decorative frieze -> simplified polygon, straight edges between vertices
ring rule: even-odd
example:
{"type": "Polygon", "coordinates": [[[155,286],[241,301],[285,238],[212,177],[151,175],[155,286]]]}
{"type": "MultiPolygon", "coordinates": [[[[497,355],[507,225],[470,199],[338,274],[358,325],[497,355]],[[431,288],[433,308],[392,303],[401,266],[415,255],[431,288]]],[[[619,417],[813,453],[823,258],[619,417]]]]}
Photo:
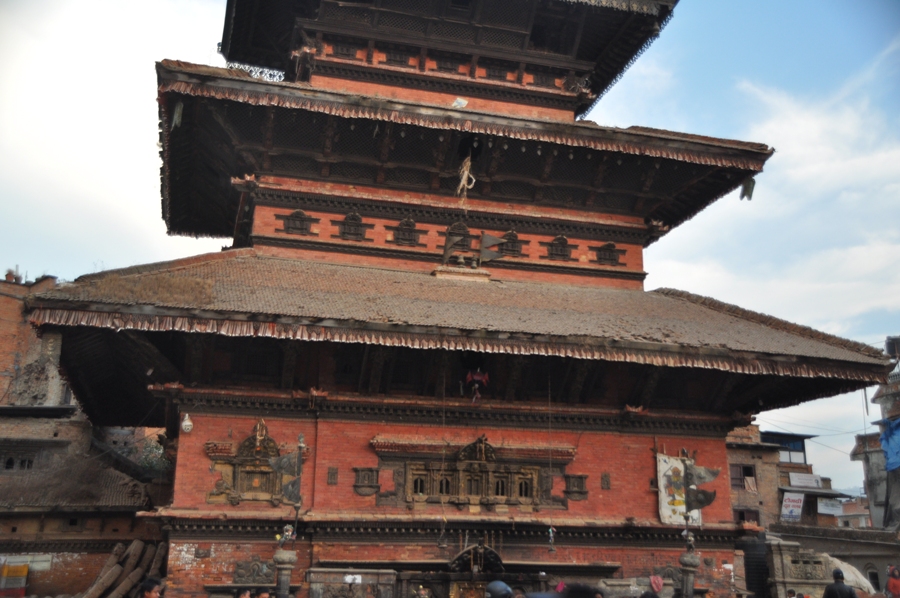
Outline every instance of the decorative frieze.
{"type": "Polygon", "coordinates": [[[361,496],[370,496],[375,494],[380,491],[380,485],[378,481],[379,472],[378,468],[353,468],[356,475],[354,487],[354,491],[361,496]]]}
{"type": "MultiPolygon", "coordinates": [[[[399,221],[409,219],[417,223],[425,223],[449,226],[459,220],[459,210],[418,204],[413,205],[385,200],[333,196],[309,193],[299,193],[264,189],[253,192],[254,205],[290,208],[300,211],[304,209],[338,214],[345,213],[349,210],[362,216],[399,221]]],[[[616,243],[625,243],[643,246],[649,242],[650,236],[647,229],[642,227],[629,227],[515,214],[499,214],[469,209],[466,218],[467,226],[487,230],[513,231],[517,234],[562,235],[566,237],[616,243]]]]}
{"type": "Polygon", "coordinates": [[[274,561],[262,561],[259,556],[255,555],[248,561],[240,561],[235,564],[235,569],[233,579],[233,583],[237,585],[263,585],[275,583],[275,578],[276,570],[274,561]]]}
{"type": "Polygon", "coordinates": [[[207,502],[214,504],[228,503],[236,506],[243,501],[266,501],[276,506],[286,501],[296,505],[301,502],[299,485],[302,462],[307,458],[309,451],[300,435],[296,452],[281,456],[277,442],[270,437],[264,420],[260,419],[255,426],[252,434],[240,443],[236,449],[231,442],[209,441],[204,445],[207,455],[213,463],[212,469],[221,475],[207,496],[207,502]]]}

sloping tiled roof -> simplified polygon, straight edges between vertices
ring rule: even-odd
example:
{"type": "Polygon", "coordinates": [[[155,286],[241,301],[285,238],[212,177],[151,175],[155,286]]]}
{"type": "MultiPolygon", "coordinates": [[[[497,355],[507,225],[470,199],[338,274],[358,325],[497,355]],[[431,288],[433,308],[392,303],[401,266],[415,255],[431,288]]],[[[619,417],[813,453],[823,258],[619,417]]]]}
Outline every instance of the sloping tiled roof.
{"type": "Polygon", "coordinates": [[[127,475],[105,466],[95,460],[70,458],[47,469],[36,468],[19,475],[4,476],[0,481],[0,511],[45,509],[68,510],[138,510],[148,507],[148,497],[143,485],[127,475]]]}
{"type": "Polygon", "coordinates": [[[887,361],[876,349],[702,297],[671,290],[649,292],[513,281],[472,282],[433,277],[426,273],[314,262],[265,256],[251,248],[85,276],[28,299],[33,323],[147,330],[181,330],[243,336],[261,336],[514,353],[556,355],[672,366],[687,366],[781,375],[838,377],[854,380],[884,380],[887,361]]]}

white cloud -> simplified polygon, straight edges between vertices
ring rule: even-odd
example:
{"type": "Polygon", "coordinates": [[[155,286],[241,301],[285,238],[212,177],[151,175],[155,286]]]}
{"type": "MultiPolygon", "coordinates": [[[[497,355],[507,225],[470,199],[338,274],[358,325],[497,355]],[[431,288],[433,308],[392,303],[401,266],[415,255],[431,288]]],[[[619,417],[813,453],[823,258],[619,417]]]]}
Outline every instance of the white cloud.
{"type": "MultiPolygon", "coordinates": [[[[666,286],[681,288],[875,345],[887,335],[900,333],[900,127],[893,102],[878,102],[887,76],[897,71],[900,43],[896,39],[879,57],[827,97],[811,98],[745,81],[737,84],[755,114],[738,137],[762,141],[778,149],[758,178],[753,202],[739,202],[736,193],[720,200],[684,227],[650,248],[646,254],[647,288],[666,286]]],[[[832,477],[836,488],[862,485],[862,468],[847,457],[855,435],[864,429],[861,399],[859,392],[760,415],[760,422],[772,421],[764,428],[814,434],[847,433],[815,439],[806,445],[817,472],[832,477]]]]}
{"type": "Polygon", "coordinates": [[[0,254],[13,263],[0,265],[7,268],[18,263],[31,274],[46,272],[70,278],[96,269],[96,264],[115,267],[220,249],[224,241],[168,238],[160,214],[159,175],[155,61],[169,57],[204,63],[225,64],[215,49],[220,36],[224,1],[205,0],[194,2],[167,0],[149,4],[121,2],[113,0],[19,0],[0,4],[0,49],[7,58],[0,65],[0,218],[17,226],[0,240],[0,254]]]}

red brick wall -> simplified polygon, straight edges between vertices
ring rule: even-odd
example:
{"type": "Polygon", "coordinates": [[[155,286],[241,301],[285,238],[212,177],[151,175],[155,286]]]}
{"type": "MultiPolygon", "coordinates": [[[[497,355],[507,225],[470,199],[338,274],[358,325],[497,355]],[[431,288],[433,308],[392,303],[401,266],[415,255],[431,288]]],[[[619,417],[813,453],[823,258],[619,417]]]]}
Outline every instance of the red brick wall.
{"type": "MultiPolygon", "coordinates": [[[[170,543],[167,574],[167,598],[175,597],[184,598],[206,598],[209,594],[202,589],[204,585],[233,584],[236,562],[251,560],[256,555],[264,562],[272,559],[276,546],[274,538],[270,541],[232,542],[174,541],[170,543]],[[208,551],[209,556],[200,556],[197,550],[208,551]]],[[[298,562],[292,576],[292,584],[299,584],[305,582],[305,572],[310,567],[311,549],[308,543],[298,542],[292,548],[298,552],[298,562]]],[[[305,587],[302,596],[307,595],[305,587]]]]}
{"type": "MultiPolygon", "coordinates": [[[[210,461],[203,446],[207,441],[232,442],[236,446],[251,434],[259,418],[197,414],[191,413],[194,426],[192,433],[182,433],[179,437],[173,501],[173,508],[212,508],[228,512],[253,511],[266,511],[277,517],[279,513],[294,513],[290,508],[275,509],[269,503],[245,502],[235,508],[227,504],[211,506],[207,504],[207,493],[213,490],[216,480],[221,477],[218,472],[210,471],[210,461]]],[[[315,425],[311,422],[265,418],[270,436],[279,443],[283,454],[295,450],[297,435],[303,433],[306,437],[305,443],[311,446],[312,452],[304,467],[302,496],[309,497],[313,487],[311,471],[315,470],[315,425]]]]}
{"type": "MultiPolygon", "coordinates": [[[[275,548],[274,540],[245,542],[172,541],[168,565],[168,595],[183,598],[205,598],[204,585],[233,584],[236,563],[249,560],[255,556],[264,562],[272,559],[275,548]]],[[[614,578],[648,577],[658,568],[677,567],[681,549],[644,547],[575,547],[557,546],[557,553],[549,553],[545,544],[528,547],[503,548],[504,559],[548,563],[616,563],[621,566],[614,578]]],[[[298,596],[307,596],[306,571],[320,562],[349,561],[448,560],[462,548],[453,538],[449,548],[441,550],[433,542],[399,546],[388,543],[317,543],[297,542],[292,549],[298,552],[298,563],[292,574],[291,584],[303,584],[298,596]]],[[[722,566],[735,563],[735,553],[731,550],[697,550],[701,563],[695,586],[711,588],[711,596],[726,596],[731,594],[731,571],[722,566]]]]}
{"type": "MultiPolygon", "coordinates": [[[[310,80],[311,85],[316,88],[376,98],[412,102],[418,104],[429,104],[445,108],[452,108],[459,95],[434,92],[419,89],[410,89],[373,83],[319,76],[314,72],[310,80]]],[[[559,121],[570,123],[574,122],[574,112],[570,110],[563,110],[530,105],[496,101],[474,97],[464,97],[467,103],[463,110],[477,112],[487,112],[512,117],[559,121]]],[[[479,69],[484,77],[484,69],[479,69]]]]}
{"type": "MultiPolygon", "coordinates": [[[[303,239],[318,242],[337,244],[359,248],[376,247],[394,249],[432,256],[435,263],[415,262],[420,270],[432,271],[442,251],[445,238],[439,234],[446,230],[445,226],[417,222],[417,229],[428,231],[420,235],[419,242],[426,247],[399,247],[391,243],[394,233],[386,228],[396,226],[398,221],[390,219],[366,218],[364,222],[375,227],[366,231],[366,241],[352,241],[339,239],[340,225],[331,223],[343,221],[343,215],[324,212],[317,212],[306,210],[306,214],[321,221],[311,225],[311,231],[318,236],[303,239]]],[[[572,262],[552,262],[545,259],[547,248],[540,243],[550,243],[555,237],[551,235],[519,234],[523,256],[503,258],[509,264],[527,263],[545,266],[561,265],[586,269],[586,274],[594,275],[602,271],[642,273],[642,246],[634,244],[616,244],[616,248],[627,251],[620,258],[622,266],[602,266],[595,263],[596,253],[588,248],[603,245],[600,241],[572,237],[568,239],[570,246],[577,247],[571,251],[572,262]]],[[[287,216],[293,211],[289,209],[258,206],[254,212],[253,234],[292,240],[297,236],[278,231],[283,229],[284,222],[275,215],[287,216]]],[[[501,237],[506,230],[486,230],[488,234],[501,237]]],[[[497,269],[495,277],[502,277],[507,274],[507,270],[497,269]]],[[[390,260],[377,258],[379,265],[386,265],[390,260]]],[[[479,247],[477,239],[472,244],[474,250],[479,247]]],[[[343,261],[342,254],[331,259],[343,261]]],[[[553,275],[549,273],[540,273],[543,278],[553,275]]],[[[472,234],[479,235],[481,230],[472,230],[472,234]]]]}
{"type": "Polygon", "coordinates": [[[26,594],[34,594],[39,596],[67,594],[73,594],[84,591],[92,584],[107,558],[109,554],[99,553],[53,553],[50,570],[44,571],[29,570],[26,594]]]}
{"type": "MultiPolygon", "coordinates": [[[[535,442],[547,443],[547,433],[530,429],[498,429],[490,430],[455,427],[333,421],[320,421],[317,428],[313,422],[266,418],[269,434],[287,453],[294,448],[298,433],[303,433],[311,451],[303,472],[304,508],[319,514],[330,512],[389,513],[392,507],[375,507],[375,496],[358,496],[354,491],[354,467],[378,467],[378,458],[370,446],[371,439],[379,433],[446,439],[456,443],[471,443],[484,432],[492,445],[528,445],[535,442]],[[327,486],[328,467],[338,467],[338,486],[327,486]]],[[[564,518],[589,518],[598,522],[623,522],[626,517],[633,517],[639,522],[658,523],[658,496],[650,481],[656,478],[653,436],[599,432],[579,432],[559,430],[551,432],[550,443],[576,446],[576,457],[566,468],[566,473],[587,475],[589,495],[586,501],[569,501],[568,509],[557,516],[564,518]],[[601,473],[610,473],[611,488],[605,491],[600,488],[601,473]]],[[[276,514],[282,511],[262,502],[247,502],[237,506],[207,504],[206,497],[220,475],[210,470],[210,461],[203,448],[206,441],[232,442],[236,446],[251,434],[258,418],[199,414],[191,413],[195,430],[179,437],[173,508],[211,508],[223,512],[260,511],[276,514]]],[[[705,523],[731,522],[732,518],[725,444],[722,439],[656,436],[656,445],[672,455],[682,448],[697,452],[699,465],[722,468],[724,474],[703,488],[718,491],[719,498],[702,513],[705,523]]],[[[391,481],[390,471],[381,471],[380,481],[386,491],[391,481]]],[[[554,495],[561,495],[565,486],[562,477],[554,480],[554,495]]],[[[507,519],[515,508],[509,514],[481,513],[479,517],[507,519]]],[[[426,513],[437,515],[440,507],[427,507],[426,513]]],[[[395,514],[407,513],[405,504],[395,509],[395,514]]]]}

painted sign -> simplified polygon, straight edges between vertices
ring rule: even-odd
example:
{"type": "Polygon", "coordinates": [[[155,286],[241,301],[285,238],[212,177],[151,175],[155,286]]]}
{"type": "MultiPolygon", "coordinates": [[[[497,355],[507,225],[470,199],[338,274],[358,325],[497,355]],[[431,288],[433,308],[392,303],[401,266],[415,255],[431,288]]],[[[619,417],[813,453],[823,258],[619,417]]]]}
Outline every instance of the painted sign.
{"type": "MultiPolygon", "coordinates": [[[[665,524],[685,526],[685,483],[684,479],[685,467],[685,460],[680,458],[657,453],[660,521],[665,524]]],[[[695,510],[690,513],[689,525],[701,525],[701,520],[700,510],[695,510]]]]}
{"type": "Polygon", "coordinates": [[[822,514],[839,516],[843,514],[842,504],[839,500],[828,498],[818,498],[817,505],[818,513],[822,514]]]}
{"type": "Polygon", "coordinates": [[[781,521],[786,522],[800,522],[801,518],[804,496],[802,493],[797,493],[785,492],[783,499],[781,517],[781,521]]]}
{"type": "Polygon", "coordinates": [[[823,488],[822,480],[820,475],[800,473],[789,473],[790,485],[798,487],[823,488]]]}

